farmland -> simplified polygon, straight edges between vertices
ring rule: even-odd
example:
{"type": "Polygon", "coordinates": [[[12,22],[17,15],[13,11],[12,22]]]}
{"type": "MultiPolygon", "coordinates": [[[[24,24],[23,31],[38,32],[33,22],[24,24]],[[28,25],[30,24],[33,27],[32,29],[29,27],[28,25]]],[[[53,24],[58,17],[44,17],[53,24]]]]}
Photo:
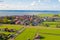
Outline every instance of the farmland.
{"type": "MultiPolygon", "coordinates": [[[[16,25],[9,25],[3,24],[5,25],[1,25],[0,28],[4,28],[7,27],[11,29],[12,28],[18,30],[22,28],[23,27],[25,27],[25,29],[22,33],[17,36],[16,36],[15,40],[28,40],[30,37],[30,40],[33,40],[35,36],[35,34],[38,32],[41,36],[45,37],[44,38],[40,40],[60,40],[60,28],[52,27],[54,26],[50,27],[38,26],[28,26],[16,25]]],[[[6,32],[2,32],[0,33],[11,34],[16,34],[14,33],[6,32]]]]}
{"type": "Polygon", "coordinates": [[[55,29],[57,28],[53,29],[55,28],[50,29],[52,28],[42,28],[36,27],[38,28],[28,28],[21,34],[15,39],[17,40],[27,40],[29,38],[32,40],[34,39],[34,35],[38,32],[37,31],[41,34],[40,35],[44,37],[42,40],[58,40],[56,39],[60,40],[59,36],[60,38],[60,29],[55,29]],[[20,39],[18,39],[18,38],[19,38],[20,39]]]}

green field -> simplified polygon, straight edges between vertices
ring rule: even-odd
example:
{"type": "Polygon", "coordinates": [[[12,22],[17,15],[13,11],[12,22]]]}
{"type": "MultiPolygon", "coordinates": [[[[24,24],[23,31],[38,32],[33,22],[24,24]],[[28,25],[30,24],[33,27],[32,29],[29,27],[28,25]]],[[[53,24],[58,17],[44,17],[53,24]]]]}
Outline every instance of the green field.
{"type": "Polygon", "coordinates": [[[52,28],[48,29],[50,28],[45,29],[43,28],[44,29],[38,28],[40,29],[34,28],[28,28],[16,38],[16,40],[27,40],[29,38],[32,40],[33,40],[34,37],[37,32],[37,30],[40,34],[40,35],[44,37],[45,38],[40,40],[60,40],[60,29],[50,29],[52,28]],[[18,39],[18,38],[19,38],[20,39],[18,39]]]}
{"type": "MultiPolygon", "coordinates": [[[[50,13],[52,14],[38,14],[37,16],[43,17],[47,16],[50,17],[51,17],[55,14],[50,13]]],[[[58,14],[59,15],[60,17],[60,14],[58,14]]]]}
{"type": "MultiPolygon", "coordinates": [[[[39,34],[45,38],[41,39],[41,40],[60,40],[60,28],[56,28],[52,26],[52,27],[44,27],[44,26],[28,26],[26,27],[26,26],[22,26],[22,25],[6,25],[6,24],[0,26],[0,28],[6,28],[6,27],[11,29],[12,28],[12,29],[16,29],[17,30],[21,29],[22,27],[25,27],[25,30],[20,34],[18,36],[16,36],[15,40],[27,40],[29,38],[30,40],[33,40],[35,36],[35,34],[38,32],[39,34]],[[53,28],[52,27],[53,27],[53,28]]],[[[0,32],[1,33],[9,34],[10,32],[0,32]]],[[[11,34],[12,34],[12,33],[11,34]]],[[[14,33],[13,34],[14,34],[14,33]]]]}

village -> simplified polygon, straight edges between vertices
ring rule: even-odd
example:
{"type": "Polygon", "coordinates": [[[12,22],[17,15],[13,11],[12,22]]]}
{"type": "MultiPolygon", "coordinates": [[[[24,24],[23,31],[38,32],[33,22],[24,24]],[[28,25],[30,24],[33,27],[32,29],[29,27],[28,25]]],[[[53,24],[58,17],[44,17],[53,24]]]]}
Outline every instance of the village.
{"type": "MultiPolygon", "coordinates": [[[[7,35],[4,34],[4,33],[0,33],[0,39],[3,39],[3,40],[8,40],[8,39],[11,39],[12,40],[12,39],[15,39],[16,36],[22,33],[27,28],[24,28],[28,26],[29,27],[33,26],[33,27],[37,27],[38,28],[37,26],[40,26],[41,27],[44,26],[44,27],[50,27],[51,25],[55,25],[56,26],[56,28],[60,28],[60,24],[58,22],[60,22],[60,16],[58,14],[54,14],[53,16],[44,16],[45,17],[37,16],[37,15],[22,15],[22,16],[18,16],[16,15],[16,16],[2,16],[2,17],[0,17],[0,26],[6,25],[6,26],[4,26],[4,28],[0,28],[0,30],[1,32],[9,32],[9,34],[7,35]],[[9,29],[9,27],[6,27],[6,26],[10,25],[10,27],[11,27],[11,25],[20,25],[20,26],[23,25],[24,27],[20,28],[19,26],[18,28],[14,29],[14,28],[9,29]],[[19,28],[19,30],[15,30],[19,28]],[[14,34],[10,34],[10,33],[14,33],[14,34]],[[57,23],[54,23],[54,22],[57,22],[57,23]],[[47,22],[45,23],[45,22],[47,22]],[[41,26],[41,25],[43,25],[41,26]],[[51,22],[52,22],[52,23],[51,22]]],[[[39,35],[39,33],[38,32],[35,34],[34,40],[36,40],[39,39],[40,40],[41,38],[44,38],[43,36],[39,35]]],[[[30,38],[27,38],[27,40],[30,40],[30,38]]],[[[12,26],[15,27],[15,26],[12,26]]],[[[33,31],[33,30],[32,30],[33,31]]]]}
{"type": "Polygon", "coordinates": [[[34,15],[25,15],[21,16],[6,16],[0,17],[0,24],[15,24],[24,25],[28,25],[37,26],[37,25],[42,23],[45,22],[56,22],[60,21],[60,16],[58,15],[54,15],[50,17],[49,16],[41,17],[34,15]]]}

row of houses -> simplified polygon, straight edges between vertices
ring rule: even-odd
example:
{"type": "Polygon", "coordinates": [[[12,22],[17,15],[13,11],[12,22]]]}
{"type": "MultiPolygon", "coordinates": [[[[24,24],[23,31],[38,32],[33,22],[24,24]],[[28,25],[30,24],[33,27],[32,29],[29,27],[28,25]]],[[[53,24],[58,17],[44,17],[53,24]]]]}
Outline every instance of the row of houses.
{"type": "Polygon", "coordinates": [[[23,15],[25,16],[19,16],[21,17],[15,16],[17,17],[13,20],[15,20],[15,24],[22,24],[29,25],[31,22],[34,26],[35,25],[39,24],[45,21],[50,21],[48,22],[54,21],[52,22],[56,21],[60,21],[60,17],[56,15],[57,16],[47,17],[42,17],[31,15],[33,16],[27,15],[23,15]]]}
{"type": "Polygon", "coordinates": [[[15,24],[19,24],[28,25],[32,24],[33,25],[38,25],[38,23],[39,23],[41,19],[39,17],[32,15],[34,16],[27,15],[25,15],[20,17],[16,16],[16,18],[14,20],[15,24]]]}
{"type": "Polygon", "coordinates": [[[50,17],[45,17],[43,18],[45,22],[46,21],[51,21],[49,22],[54,21],[52,22],[56,21],[60,21],[60,16],[54,16],[50,17]]]}
{"type": "Polygon", "coordinates": [[[48,22],[54,21],[52,22],[56,21],[60,21],[60,16],[56,15],[54,15],[50,17],[49,16],[41,17],[34,15],[25,15],[21,16],[8,16],[0,17],[0,24],[4,18],[5,20],[3,21],[6,21],[7,23],[7,21],[11,24],[15,24],[28,25],[34,25],[32,26],[37,25],[45,21],[50,21],[48,22]]]}

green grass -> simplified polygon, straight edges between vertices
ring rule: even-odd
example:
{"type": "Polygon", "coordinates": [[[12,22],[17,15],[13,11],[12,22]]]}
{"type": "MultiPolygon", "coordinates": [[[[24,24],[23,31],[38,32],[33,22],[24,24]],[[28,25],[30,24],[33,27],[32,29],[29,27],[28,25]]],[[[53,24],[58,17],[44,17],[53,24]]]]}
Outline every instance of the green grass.
{"type": "Polygon", "coordinates": [[[43,40],[60,40],[60,36],[53,35],[43,34],[39,34],[46,38],[42,39],[43,40]]]}
{"type": "Polygon", "coordinates": [[[27,28],[29,29],[27,29],[18,36],[17,36],[15,40],[27,40],[29,38],[32,40],[33,40],[34,37],[37,31],[37,29],[27,28]]]}
{"type": "Polygon", "coordinates": [[[43,40],[60,40],[60,29],[56,30],[57,29],[42,29],[38,32],[40,32],[40,36],[41,35],[46,38],[42,39],[43,40]]]}
{"type": "Polygon", "coordinates": [[[15,40],[26,40],[29,38],[32,40],[33,39],[35,34],[38,32],[41,33],[39,34],[45,38],[40,40],[58,40],[56,39],[60,40],[60,29],[41,29],[31,28],[27,28],[25,31],[18,36],[17,36],[15,40]],[[19,38],[20,39],[18,39],[18,38],[19,38]]]}
{"type": "Polygon", "coordinates": [[[55,25],[58,25],[56,24],[60,25],[60,22],[43,22],[43,24],[55,25]]]}
{"type": "MultiPolygon", "coordinates": [[[[45,38],[40,40],[60,40],[60,29],[59,28],[57,29],[52,29],[52,27],[54,28],[56,27],[53,27],[55,25],[51,25],[51,27],[46,28],[48,27],[41,28],[36,26],[34,27],[30,27],[32,28],[26,27],[26,28],[22,33],[17,36],[16,36],[15,40],[26,40],[30,38],[32,40],[34,39],[35,35],[37,32],[42,36],[45,38]],[[44,28],[45,28],[45,29],[44,30],[44,28]]],[[[17,25],[1,25],[0,28],[6,28],[6,27],[10,29],[12,28],[13,29],[19,30],[20,29],[25,26],[17,25]]],[[[14,34],[15,33],[5,32],[1,32],[0,30],[0,33],[10,34],[14,34]]]]}
{"type": "MultiPolygon", "coordinates": [[[[11,29],[19,30],[23,27],[20,25],[13,25],[7,24],[9,25],[5,24],[1,24],[3,25],[0,25],[0,29],[2,29],[6,28],[11,29]]],[[[17,32],[10,32],[0,31],[0,33],[9,34],[15,34],[17,32]]]]}
{"type": "Polygon", "coordinates": [[[0,28],[3,29],[3,28],[14,29],[18,30],[23,27],[20,25],[15,25],[3,24],[4,25],[0,25],[0,28]]]}
{"type": "MultiPolygon", "coordinates": [[[[45,17],[51,17],[55,15],[53,14],[39,14],[36,16],[45,17]]],[[[58,14],[59,15],[60,17],[60,14],[58,14]]]]}

